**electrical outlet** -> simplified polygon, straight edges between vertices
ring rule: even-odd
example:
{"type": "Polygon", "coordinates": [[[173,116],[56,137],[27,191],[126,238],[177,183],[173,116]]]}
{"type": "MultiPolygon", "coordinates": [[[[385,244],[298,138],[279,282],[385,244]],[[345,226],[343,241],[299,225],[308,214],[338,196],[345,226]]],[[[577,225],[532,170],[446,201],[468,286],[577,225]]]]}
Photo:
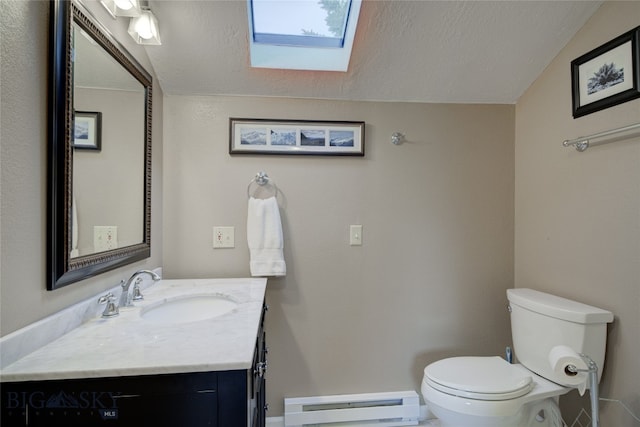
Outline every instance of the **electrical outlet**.
{"type": "Polygon", "coordinates": [[[110,250],[118,248],[117,235],[117,226],[94,226],[94,252],[101,252],[110,250]]]}
{"type": "Polygon", "coordinates": [[[234,226],[213,226],[213,249],[224,248],[235,248],[234,239],[234,226]]]}

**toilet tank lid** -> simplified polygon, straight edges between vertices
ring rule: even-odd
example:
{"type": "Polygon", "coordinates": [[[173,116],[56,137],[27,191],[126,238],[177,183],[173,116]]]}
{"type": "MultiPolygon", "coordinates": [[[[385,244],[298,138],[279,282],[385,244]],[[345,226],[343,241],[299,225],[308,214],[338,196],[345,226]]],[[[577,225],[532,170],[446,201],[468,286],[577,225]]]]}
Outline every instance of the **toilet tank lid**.
{"type": "Polygon", "coordinates": [[[564,320],[582,324],[609,323],[613,321],[613,314],[609,311],[546,293],[527,288],[517,288],[515,289],[507,289],[507,296],[510,303],[544,315],[564,320]]]}

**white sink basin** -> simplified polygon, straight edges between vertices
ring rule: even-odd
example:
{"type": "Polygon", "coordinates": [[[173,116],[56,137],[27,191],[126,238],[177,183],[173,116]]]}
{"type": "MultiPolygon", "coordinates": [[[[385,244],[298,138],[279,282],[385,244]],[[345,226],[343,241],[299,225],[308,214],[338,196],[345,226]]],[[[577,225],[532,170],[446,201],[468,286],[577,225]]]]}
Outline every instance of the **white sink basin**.
{"type": "Polygon", "coordinates": [[[172,324],[193,322],[207,320],[215,318],[234,310],[238,304],[230,298],[223,295],[212,294],[210,295],[197,295],[178,297],[144,308],[140,314],[143,320],[160,324],[172,324]]]}

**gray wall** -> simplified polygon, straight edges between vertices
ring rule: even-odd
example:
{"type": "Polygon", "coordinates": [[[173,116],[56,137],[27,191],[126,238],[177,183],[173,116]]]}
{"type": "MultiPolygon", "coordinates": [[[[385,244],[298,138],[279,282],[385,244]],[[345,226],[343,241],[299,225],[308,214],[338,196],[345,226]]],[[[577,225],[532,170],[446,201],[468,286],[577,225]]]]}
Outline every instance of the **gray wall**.
{"type": "Polygon", "coordinates": [[[288,276],[267,282],[269,359],[268,394],[271,417],[282,413],[283,397],[419,389],[424,366],[442,356],[502,354],[510,341],[505,290],[513,285],[514,106],[440,105],[235,97],[188,97],[170,96],[165,98],[164,139],[164,272],[167,277],[249,276],[249,260],[246,239],[247,185],[259,170],[265,170],[279,187],[288,276]],[[228,154],[228,117],[340,120],[366,121],[366,157],[232,156],[228,154]],[[216,225],[235,226],[236,248],[212,250],[212,227],[216,225]],[[363,224],[363,246],[349,247],[349,224],[363,224]],[[409,142],[397,147],[389,139],[395,130],[405,133],[409,142]]]}
{"type": "MultiPolygon", "coordinates": [[[[154,116],[153,133],[152,243],[151,258],[51,292],[46,291],[46,213],[47,93],[49,2],[33,0],[29,1],[0,1],[1,66],[0,75],[1,100],[0,121],[0,173],[1,177],[0,224],[1,249],[0,254],[0,322],[2,336],[113,286],[139,268],[154,268],[162,264],[162,117],[163,95],[159,86],[155,83],[153,103],[154,116]]],[[[150,71],[150,65],[143,49],[134,43],[126,31],[125,21],[114,21],[98,2],[88,4],[98,18],[127,49],[150,71]]]]}
{"type": "MultiPolygon", "coordinates": [[[[515,278],[517,287],[532,287],[610,310],[615,314],[615,322],[610,326],[605,368],[600,390],[603,397],[621,399],[640,415],[640,200],[640,137],[592,148],[582,153],[560,146],[563,140],[640,122],[640,99],[573,120],[571,113],[570,61],[639,25],[640,2],[606,2],[601,8],[562,51],[516,104],[516,149],[515,278]]],[[[618,404],[602,403],[602,425],[617,426],[639,425],[618,404]]],[[[588,398],[578,399],[575,391],[562,400],[565,419],[571,424],[579,408],[590,409],[588,398]]]]}

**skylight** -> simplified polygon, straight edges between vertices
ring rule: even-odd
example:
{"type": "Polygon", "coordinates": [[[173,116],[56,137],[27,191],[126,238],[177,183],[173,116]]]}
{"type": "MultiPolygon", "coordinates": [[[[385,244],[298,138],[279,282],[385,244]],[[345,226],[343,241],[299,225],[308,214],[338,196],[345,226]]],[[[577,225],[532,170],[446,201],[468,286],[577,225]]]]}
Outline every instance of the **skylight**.
{"type": "Polygon", "coordinates": [[[361,0],[247,0],[249,16],[251,63],[252,67],[312,70],[347,71],[360,8],[361,0]]]}

